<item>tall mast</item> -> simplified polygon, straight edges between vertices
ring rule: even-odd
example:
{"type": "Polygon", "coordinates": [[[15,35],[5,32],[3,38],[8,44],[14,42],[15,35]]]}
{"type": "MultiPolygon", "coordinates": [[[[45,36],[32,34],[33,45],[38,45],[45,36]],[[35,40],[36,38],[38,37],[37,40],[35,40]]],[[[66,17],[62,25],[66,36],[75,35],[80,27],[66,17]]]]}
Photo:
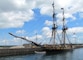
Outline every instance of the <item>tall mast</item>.
{"type": "Polygon", "coordinates": [[[66,37],[66,33],[67,27],[65,25],[65,21],[64,12],[64,8],[61,8],[62,12],[63,10],[62,16],[63,14],[63,20],[62,18],[63,23],[62,34],[63,43],[64,47],[65,47],[66,42],[65,44],[66,37]]]}
{"type": "Polygon", "coordinates": [[[55,25],[55,10],[54,1],[52,5],[53,9],[53,17],[52,15],[53,19],[53,25],[55,25]]]}
{"type": "Polygon", "coordinates": [[[52,5],[53,9],[53,17],[52,15],[53,19],[53,22],[52,33],[53,45],[55,45],[55,41],[56,43],[55,38],[57,26],[55,23],[56,22],[55,17],[56,14],[55,13],[54,3],[54,1],[52,5]]]}

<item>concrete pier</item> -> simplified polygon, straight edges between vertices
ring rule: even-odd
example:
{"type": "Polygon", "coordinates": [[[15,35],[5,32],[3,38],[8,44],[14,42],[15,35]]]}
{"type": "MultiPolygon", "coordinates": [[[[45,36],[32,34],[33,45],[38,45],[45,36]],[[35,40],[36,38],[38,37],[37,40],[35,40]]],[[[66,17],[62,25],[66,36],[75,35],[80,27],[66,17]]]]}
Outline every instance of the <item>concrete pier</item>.
{"type": "Polygon", "coordinates": [[[0,49],[0,57],[5,56],[10,56],[21,55],[25,55],[34,53],[34,51],[37,51],[38,49],[38,51],[42,49],[39,48],[8,48],[4,49],[0,49]]]}
{"type": "MultiPolygon", "coordinates": [[[[44,49],[39,47],[33,46],[32,47],[28,46],[23,47],[21,46],[14,46],[12,47],[0,47],[0,57],[5,56],[10,56],[23,55],[31,54],[36,53],[33,51],[42,51],[44,49]]],[[[73,44],[71,45],[75,48],[72,49],[83,48],[83,44],[73,44]]],[[[59,44],[57,47],[58,50],[59,46],[58,48],[59,44]]],[[[68,44],[67,43],[67,45],[68,45],[68,44]]],[[[49,46],[48,45],[48,47],[49,47],[49,46]]]]}

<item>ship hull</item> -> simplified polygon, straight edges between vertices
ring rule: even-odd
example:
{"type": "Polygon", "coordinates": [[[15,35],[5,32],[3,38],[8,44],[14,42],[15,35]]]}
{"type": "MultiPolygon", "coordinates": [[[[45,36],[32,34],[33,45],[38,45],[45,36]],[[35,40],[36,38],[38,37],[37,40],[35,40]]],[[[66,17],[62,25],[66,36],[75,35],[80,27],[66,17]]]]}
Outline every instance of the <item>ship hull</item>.
{"type": "Polygon", "coordinates": [[[45,50],[47,54],[51,53],[52,54],[58,53],[62,53],[70,51],[73,51],[72,47],[71,49],[44,49],[44,52],[45,50]]]}

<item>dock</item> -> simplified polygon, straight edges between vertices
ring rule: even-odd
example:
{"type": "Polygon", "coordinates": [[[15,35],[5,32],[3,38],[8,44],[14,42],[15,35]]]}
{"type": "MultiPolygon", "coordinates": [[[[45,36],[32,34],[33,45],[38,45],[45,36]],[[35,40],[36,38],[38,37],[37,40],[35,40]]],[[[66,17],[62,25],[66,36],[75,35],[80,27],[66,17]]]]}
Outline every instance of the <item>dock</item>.
{"type": "Polygon", "coordinates": [[[0,57],[11,56],[22,55],[33,54],[35,52],[33,51],[38,51],[43,50],[41,48],[37,47],[33,48],[29,47],[30,48],[0,48],[0,57]]]}
{"type": "MultiPolygon", "coordinates": [[[[43,48],[37,47],[33,47],[35,46],[31,47],[23,47],[17,48],[19,47],[14,48],[16,47],[10,48],[0,48],[0,57],[8,56],[12,56],[21,55],[34,54],[36,50],[37,51],[43,51],[43,48]]],[[[73,49],[83,48],[83,44],[72,44],[72,45],[74,48],[73,49]]],[[[63,49],[57,46],[56,49],[58,50],[59,49],[63,49]]],[[[49,45],[47,48],[51,48],[49,45]]],[[[69,46],[69,48],[70,48],[70,47],[69,46]]],[[[55,48],[54,47],[54,49],[55,49],[55,48]]]]}

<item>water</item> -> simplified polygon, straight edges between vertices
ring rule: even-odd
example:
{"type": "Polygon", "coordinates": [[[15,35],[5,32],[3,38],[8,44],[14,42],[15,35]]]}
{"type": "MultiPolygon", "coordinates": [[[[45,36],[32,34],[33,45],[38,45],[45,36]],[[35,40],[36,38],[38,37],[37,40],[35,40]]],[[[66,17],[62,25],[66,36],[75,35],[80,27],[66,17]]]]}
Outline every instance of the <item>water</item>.
{"type": "Polygon", "coordinates": [[[83,48],[79,48],[81,49],[76,49],[72,51],[64,53],[58,54],[47,54],[49,55],[45,54],[33,54],[20,56],[14,56],[4,57],[0,57],[0,60],[83,60],[83,48]]]}

